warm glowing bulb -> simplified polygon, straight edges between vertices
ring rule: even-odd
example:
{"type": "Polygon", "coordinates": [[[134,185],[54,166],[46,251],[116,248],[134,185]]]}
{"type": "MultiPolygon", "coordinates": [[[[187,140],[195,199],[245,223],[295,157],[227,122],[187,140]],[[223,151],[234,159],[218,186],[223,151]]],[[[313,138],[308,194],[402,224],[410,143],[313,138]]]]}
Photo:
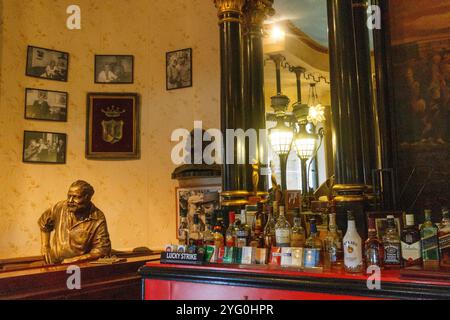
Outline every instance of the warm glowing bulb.
{"type": "Polygon", "coordinates": [[[275,41],[277,42],[283,40],[285,36],[285,32],[278,26],[274,26],[271,31],[271,38],[275,41]]]}

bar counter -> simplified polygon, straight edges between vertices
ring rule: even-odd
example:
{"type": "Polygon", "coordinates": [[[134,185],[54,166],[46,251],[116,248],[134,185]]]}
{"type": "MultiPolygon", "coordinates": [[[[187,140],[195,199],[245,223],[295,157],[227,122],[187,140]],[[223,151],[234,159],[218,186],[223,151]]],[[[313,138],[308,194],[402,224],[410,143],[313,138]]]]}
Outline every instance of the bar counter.
{"type": "Polygon", "coordinates": [[[403,279],[399,270],[381,270],[381,290],[372,290],[368,288],[367,283],[368,276],[362,274],[352,275],[342,271],[324,272],[310,272],[270,265],[209,265],[205,266],[162,264],[158,262],[149,262],[138,270],[143,279],[143,299],[148,300],[259,300],[343,300],[390,299],[450,299],[450,282],[446,281],[403,279]]]}
{"type": "Polygon", "coordinates": [[[67,284],[68,278],[74,273],[68,273],[67,269],[70,265],[56,265],[41,267],[28,268],[20,270],[6,271],[0,272],[0,300],[7,299],[81,299],[85,300],[112,299],[139,300],[141,297],[141,278],[137,272],[140,267],[149,261],[159,260],[159,254],[127,258],[126,261],[112,264],[92,264],[88,262],[77,264],[80,268],[81,289],[69,290],[67,284]]]}

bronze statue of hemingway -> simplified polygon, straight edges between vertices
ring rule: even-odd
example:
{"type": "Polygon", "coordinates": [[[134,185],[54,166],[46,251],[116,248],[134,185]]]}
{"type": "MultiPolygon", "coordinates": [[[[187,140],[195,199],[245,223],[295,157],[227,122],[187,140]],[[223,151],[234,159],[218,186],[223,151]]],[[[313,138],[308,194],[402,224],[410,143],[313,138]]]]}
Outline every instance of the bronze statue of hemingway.
{"type": "Polygon", "coordinates": [[[111,245],[106,220],[104,215],[91,201],[94,191],[93,187],[88,183],[84,181],[76,181],[70,187],[68,193],[67,200],[59,202],[44,212],[38,221],[41,232],[41,251],[47,264],[66,263],[75,263],[90,260],[94,260],[105,256],[109,256],[111,252],[111,245]],[[54,233],[50,242],[52,231],[54,233]]]}

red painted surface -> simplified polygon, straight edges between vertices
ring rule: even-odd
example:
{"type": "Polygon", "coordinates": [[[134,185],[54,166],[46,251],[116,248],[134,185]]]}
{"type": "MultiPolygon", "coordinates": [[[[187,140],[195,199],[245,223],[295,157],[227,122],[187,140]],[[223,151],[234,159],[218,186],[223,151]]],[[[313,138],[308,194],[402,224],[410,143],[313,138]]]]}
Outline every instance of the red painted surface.
{"type": "Polygon", "coordinates": [[[294,291],[265,289],[223,285],[202,284],[194,283],[149,279],[145,279],[145,300],[377,300],[373,298],[317,293],[294,291]]]}

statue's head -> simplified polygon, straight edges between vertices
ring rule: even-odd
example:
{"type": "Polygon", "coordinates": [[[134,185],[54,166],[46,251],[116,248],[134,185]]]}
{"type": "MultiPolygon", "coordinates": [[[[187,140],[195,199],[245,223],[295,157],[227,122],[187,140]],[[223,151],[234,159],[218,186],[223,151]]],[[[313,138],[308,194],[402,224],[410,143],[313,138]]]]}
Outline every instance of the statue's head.
{"type": "Polygon", "coordinates": [[[76,213],[80,213],[84,211],[90,207],[91,203],[91,199],[94,193],[93,187],[85,181],[79,180],[71,184],[68,192],[68,196],[67,203],[69,211],[76,213]]]}

